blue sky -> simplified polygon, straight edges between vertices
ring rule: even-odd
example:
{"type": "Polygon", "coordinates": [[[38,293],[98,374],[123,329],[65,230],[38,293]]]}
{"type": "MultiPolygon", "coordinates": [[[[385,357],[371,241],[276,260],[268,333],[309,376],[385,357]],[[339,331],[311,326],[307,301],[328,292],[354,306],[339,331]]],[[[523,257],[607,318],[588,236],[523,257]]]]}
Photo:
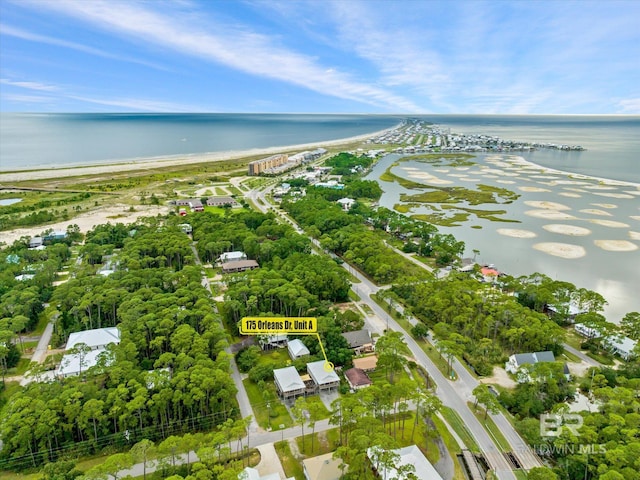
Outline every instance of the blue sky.
{"type": "Polygon", "coordinates": [[[516,1],[270,0],[159,0],[137,1],[109,0],[0,0],[0,111],[65,112],[263,112],[583,114],[640,114],[640,2],[635,0],[615,1],[516,1]]]}

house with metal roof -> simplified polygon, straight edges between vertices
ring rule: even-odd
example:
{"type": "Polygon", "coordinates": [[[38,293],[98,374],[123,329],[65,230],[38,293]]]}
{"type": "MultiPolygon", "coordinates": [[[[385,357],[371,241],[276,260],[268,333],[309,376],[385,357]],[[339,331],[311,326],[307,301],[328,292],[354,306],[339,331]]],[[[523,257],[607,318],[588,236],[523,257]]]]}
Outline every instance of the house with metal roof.
{"type": "Polygon", "coordinates": [[[304,395],[306,390],[305,384],[298,373],[294,366],[273,370],[275,384],[277,389],[278,395],[285,400],[295,399],[296,397],[304,395]]]}
{"type": "Polygon", "coordinates": [[[110,327],[106,328],[95,329],[72,333],[69,336],[65,349],[68,350],[72,349],[79,344],[84,344],[93,350],[104,348],[111,343],[118,344],[120,343],[120,333],[117,327],[110,327]]]}
{"type": "Polygon", "coordinates": [[[411,477],[420,480],[443,480],[443,478],[416,445],[412,445],[407,447],[391,450],[399,457],[393,466],[384,465],[380,460],[381,454],[385,452],[379,447],[370,447],[367,451],[367,455],[378,477],[383,480],[389,480],[408,477],[402,475],[397,471],[401,467],[413,464],[414,470],[411,477]]]}
{"type": "Polygon", "coordinates": [[[626,361],[636,356],[635,350],[637,342],[626,336],[620,337],[610,336],[612,337],[607,338],[605,342],[611,352],[619,356],[626,361]]]}
{"type": "Polygon", "coordinates": [[[506,371],[514,374],[518,372],[522,366],[529,364],[529,365],[533,365],[537,363],[548,362],[555,362],[555,357],[552,351],[542,351],[544,352],[524,353],[511,355],[505,366],[506,371]]]}
{"type": "Polygon", "coordinates": [[[327,391],[339,388],[340,379],[333,368],[329,369],[325,368],[328,364],[324,359],[316,362],[307,363],[307,371],[315,383],[317,391],[327,391]]]}
{"type": "Polygon", "coordinates": [[[287,346],[289,354],[292,360],[294,360],[311,353],[301,340],[297,339],[293,340],[289,341],[287,346]]]}
{"type": "Polygon", "coordinates": [[[303,471],[306,480],[339,480],[343,477],[343,472],[341,467],[343,463],[342,460],[333,458],[333,453],[328,453],[317,457],[313,457],[303,460],[303,471]]]}
{"type": "Polygon", "coordinates": [[[99,348],[84,352],[67,353],[63,357],[57,371],[57,376],[62,377],[67,377],[79,375],[91,368],[97,365],[102,355],[106,355],[107,351],[103,348],[99,348]]]}

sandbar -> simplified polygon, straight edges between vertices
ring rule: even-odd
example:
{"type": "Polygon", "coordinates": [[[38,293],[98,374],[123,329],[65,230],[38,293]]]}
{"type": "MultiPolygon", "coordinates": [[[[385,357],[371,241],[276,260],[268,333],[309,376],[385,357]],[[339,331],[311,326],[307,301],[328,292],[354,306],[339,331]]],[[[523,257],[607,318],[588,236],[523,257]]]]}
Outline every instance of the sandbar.
{"type": "Polygon", "coordinates": [[[601,208],[612,209],[618,208],[618,206],[614,204],[602,203],[593,203],[590,205],[596,206],[601,208]]]}
{"type": "Polygon", "coordinates": [[[592,233],[589,229],[581,227],[571,225],[559,224],[548,224],[543,226],[545,230],[553,233],[571,236],[584,236],[588,235],[592,233]]]}
{"type": "Polygon", "coordinates": [[[609,220],[595,219],[589,219],[590,222],[593,223],[607,227],[614,228],[628,228],[629,226],[628,224],[621,222],[609,220]]]}
{"type": "Polygon", "coordinates": [[[611,216],[613,215],[609,212],[603,210],[595,209],[582,209],[578,212],[594,215],[607,216],[611,216]]]}
{"type": "Polygon", "coordinates": [[[557,210],[557,211],[566,210],[571,210],[570,207],[559,203],[548,201],[536,201],[530,200],[524,202],[526,205],[540,209],[557,210]]]}
{"type": "Polygon", "coordinates": [[[628,233],[630,239],[635,240],[640,240],[640,232],[630,231],[628,233]]]}
{"type": "Polygon", "coordinates": [[[575,259],[583,257],[586,255],[586,250],[582,246],[570,244],[554,242],[542,242],[534,245],[533,248],[537,250],[548,254],[554,256],[567,259],[575,259]]]}
{"type": "Polygon", "coordinates": [[[622,199],[629,199],[634,198],[634,196],[629,194],[623,193],[618,193],[598,192],[591,192],[595,195],[606,197],[622,199]]]}
{"type": "Polygon", "coordinates": [[[549,192],[551,191],[545,188],[529,186],[519,186],[518,189],[525,192],[549,192]]]}
{"type": "Polygon", "coordinates": [[[607,251],[618,252],[623,252],[634,251],[638,249],[637,245],[631,242],[624,240],[595,240],[594,244],[600,248],[607,251]]]}
{"type": "Polygon", "coordinates": [[[525,214],[532,217],[545,219],[552,220],[571,220],[576,219],[576,217],[567,213],[561,211],[540,209],[541,210],[530,210],[525,212],[525,214]]]}
{"type": "Polygon", "coordinates": [[[581,198],[582,196],[580,194],[568,192],[561,192],[557,194],[560,196],[571,198],[581,198]]]}
{"type": "Polygon", "coordinates": [[[522,229],[499,228],[495,231],[501,235],[516,238],[534,238],[538,235],[534,232],[522,229]]]}

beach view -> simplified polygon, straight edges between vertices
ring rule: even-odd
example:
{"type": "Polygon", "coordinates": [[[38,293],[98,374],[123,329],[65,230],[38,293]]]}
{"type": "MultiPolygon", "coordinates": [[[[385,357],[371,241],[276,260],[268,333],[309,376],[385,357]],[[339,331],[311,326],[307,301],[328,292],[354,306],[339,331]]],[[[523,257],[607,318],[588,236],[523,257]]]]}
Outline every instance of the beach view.
{"type": "Polygon", "coordinates": [[[630,1],[562,3],[328,1],[272,2],[3,1],[0,8],[0,479],[237,479],[614,480],[636,478],[635,446],[640,370],[640,158],[640,122],[637,5],[630,1]]]}

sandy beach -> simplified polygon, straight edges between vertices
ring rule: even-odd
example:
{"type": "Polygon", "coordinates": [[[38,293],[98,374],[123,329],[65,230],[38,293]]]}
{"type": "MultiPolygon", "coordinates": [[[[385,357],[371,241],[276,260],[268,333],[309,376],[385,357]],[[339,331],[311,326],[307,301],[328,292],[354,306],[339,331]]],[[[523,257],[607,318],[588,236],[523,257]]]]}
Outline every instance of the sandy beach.
{"type": "Polygon", "coordinates": [[[54,166],[50,168],[23,170],[4,173],[0,169],[0,185],[29,180],[39,180],[86,175],[100,175],[112,173],[117,167],[117,172],[151,169],[183,165],[213,162],[263,155],[267,156],[282,152],[301,151],[321,147],[332,147],[366,140],[396,129],[398,125],[391,128],[363,135],[330,141],[255,149],[206,153],[202,154],[179,155],[103,162],[98,163],[73,165],[67,164],[54,166]]]}

